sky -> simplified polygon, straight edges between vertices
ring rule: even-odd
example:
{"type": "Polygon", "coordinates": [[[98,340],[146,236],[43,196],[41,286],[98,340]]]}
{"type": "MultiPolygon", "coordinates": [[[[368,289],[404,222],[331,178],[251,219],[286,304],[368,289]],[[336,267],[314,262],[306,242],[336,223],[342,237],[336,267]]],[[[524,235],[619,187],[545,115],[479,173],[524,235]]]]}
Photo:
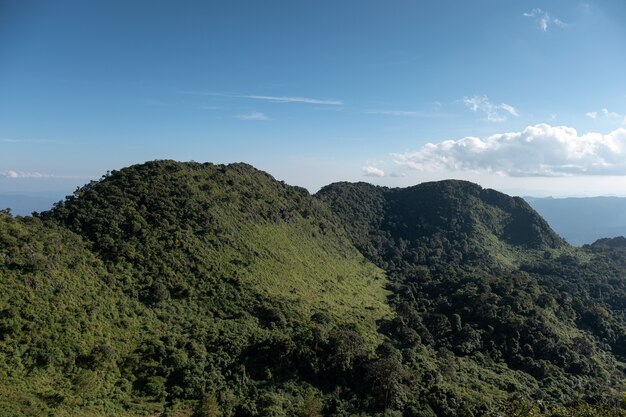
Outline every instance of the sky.
{"type": "Polygon", "coordinates": [[[71,193],[75,188],[110,171],[154,159],[224,163],[245,161],[288,183],[314,191],[334,181],[365,181],[392,187],[448,178],[465,179],[515,195],[556,196],[626,195],[626,3],[622,1],[532,1],[520,0],[432,1],[183,1],[64,1],[0,0],[0,193],[71,193]]]}

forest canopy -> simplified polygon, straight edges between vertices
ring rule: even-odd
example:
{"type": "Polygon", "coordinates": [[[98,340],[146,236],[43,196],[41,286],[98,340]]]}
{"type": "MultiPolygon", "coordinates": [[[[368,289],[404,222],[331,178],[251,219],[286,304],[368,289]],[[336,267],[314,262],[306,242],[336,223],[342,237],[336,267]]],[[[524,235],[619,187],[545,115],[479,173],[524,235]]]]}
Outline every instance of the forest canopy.
{"type": "Polygon", "coordinates": [[[102,416],[385,416],[624,416],[626,337],[626,247],[621,240],[603,240],[581,248],[570,247],[523,201],[464,181],[441,181],[396,190],[363,183],[335,183],[312,195],[302,188],[290,186],[244,163],[224,165],[154,161],[112,172],[80,188],[49,211],[21,218],[0,212],[0,414],[14,416],[65,415],[102,416]]]}

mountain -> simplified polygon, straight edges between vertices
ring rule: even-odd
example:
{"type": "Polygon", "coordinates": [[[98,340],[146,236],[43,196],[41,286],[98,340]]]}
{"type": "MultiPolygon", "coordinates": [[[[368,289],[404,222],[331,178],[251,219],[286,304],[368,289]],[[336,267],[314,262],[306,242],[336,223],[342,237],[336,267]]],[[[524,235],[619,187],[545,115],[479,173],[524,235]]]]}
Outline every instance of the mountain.
{"type": "Polygon", "coordinates": [[[622,236],[626,235],[626,198],[612,197],[564,198],[539,198],[525,197],[529,204],[543,216],[554,229],[570,243],[578,246],[591,243],[600,238],[622,236]]]}
{"type": "Polygon", "coordinates": [[[467,262],[489,258],[494,262],[501,260],[509,264],[512,260],[504,260],[502,255],[515,256],[515,248],[536,250],[560,248],[566,244],[524,200],[511,197],[466,181],[449,180],[445,181],[425,183],[409,188],[393,189],[378,187],[365,183],[338,183],[322,188],[318,194],[342,219],[357,246],[371,258],[384,263],[383,258],[394,258],[390,251],[381,247],[384,241],[392,240],[396,242],[395,246],[407,246],[402,251],[412,253],[412,264],[427,263],[441,256],[456,262],[467,262]],[[373,244],[378,247],[378,252],[367,245],[373,244]],[[379,252],[386,252],[384,256],[379,252]]]}
{"type": "Polygon", "coordinates": [[[279,393],[290,392],[299,400],[320,372],[328,379],[340,378],[353,362],[372,353],[383,337],[377,333],[377,322],[392,315],[386,300],[386,276],[353,248],[330,210],[301,188],[287,186],[245,164],[218,165],[158,161],[118,171],[77,191],[76,195],[37,218],[2,217],[0,330],[0,415],[41,415],[49,412],[73,415],[146,415],[161,411],[166,404],[175,409],[180,402],[206,399],[219,401],[224,411],[247,415],[268,414],[263,410],[284,407],[292,416],[298,403],[287,406],[279,393]]]}
{"type": "Polygon", "coordinates": [[[14,217],[2,211],[0,220],[0,415],[21,416],[57,415],[106,416],[436,416],[505,415],[509,416],[625,415],[619,404],[625,373],[626,252],[610,245],[575,248],[566,244],[526,202],[467,182],[444,181],[397,189],[345,183],[330,184],[313,197],[303,188],[289,186],[245,163],[223,165],[153,161],[115,171],[83,187],[51,209],[34,217],[14,217]]]}
{"type": "Polygon", "coordinates": [[[364,184],[336,183],[323,188],[318,194],[342,220],[356,247],[369,259],[388,272],[394,297],[391,302],[398,315],[388,330],[398,349],[411,349],[417,339],[426,348],[409,353],[407,363],[421,363],[427,356],[437,363],[449,384],[431,387],[448,401],[431,401],[428,405],[436,415],[464,415],[467,411],[461,406],[481,398],[485,402],[509,393],[523,394],[546,402],[593,401],[613,391],[615,396],[623,388],[626,296],[623,269],[624,254],[594,250],[582,251],[567,245],[526,202],[464,181],[440,181],[398,190],[364,184]],[[573,386],[586,386],[581,392],[573,386]]]}

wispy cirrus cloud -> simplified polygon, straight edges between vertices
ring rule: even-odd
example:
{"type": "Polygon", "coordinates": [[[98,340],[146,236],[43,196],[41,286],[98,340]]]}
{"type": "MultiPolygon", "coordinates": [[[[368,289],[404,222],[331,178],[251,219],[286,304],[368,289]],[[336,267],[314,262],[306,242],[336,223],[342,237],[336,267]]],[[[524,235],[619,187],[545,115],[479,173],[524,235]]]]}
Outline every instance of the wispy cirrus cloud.
{"type": "Polygon", "coordinates": [[[322,105],[341,106],[345,104],[342,100],[330,99],[325,99],[297,96],[278,96],[268,95],[246,94],[238,94],[214,92],[188,91],[180,91],[184,94],[211,96],[224,97],[257,100],[278,103],[296,103],[307,104],[322,105]]]}
{"type": "Polygon", "coordinates": [[[516,108],[511,105],[504,103],[496,104],[491,102],[486,95],[477,95],[470,97],[464,97],[461,102],[472,111],[476,113],[480,113],[484,114],[487,120],[491,122],[502,122],[507,120],[509,116],[519,117],[519,113],[516,108]]]}
{"type": "Polygon", "coordinates": [[[617,129],[607,134],[595,133],[578,134],[575,128],[540,124],[530,126],[519,132],[512,132],[493,135],[483,139],[476,137],[467,137],[457,140],[448,140],[437,143],[428,143],[415,152],[397,153],[392,155],[396,164],[421,171],[467,171],[484,172],[515,177],[550,177],[584,175],[611,175],[626,176],[626,128],[617,129]]]}
{"type": "Polygon", "coordinates": [[[385,176],[385,172],[381,169],[374,166],[368,165],[362,167],[362,171],[364,176],[371,177],[383,177],[385,176]]]}
{"type": "Polygon", "coordinates": [[[541,31],[547,32],[552,24],[562,28],[570,25],[557,18],[552,16],[544,10],[540,8],[535,8],[530,11],[522,13],[524,17],[534,18],[538,25],[541,31]]]}
{"type": "Polygon", "coordinates": [[[267,121],[271,120],[271,118],[261,112],[250,112],[252,113],[236,115],[236,117],[241,120],[252,121],[267,121]]]}
{"type": "Polygon", "coordinates": [[[252,95],[242,96],[242,98],[247,98],[251,99],[262,100],[280,103],[301,103],[308,104],[329,105],[340,106],[344,104],[344,102],[340,100],[333,100],[323,99],[304,97],[282,96],[274,96],[252,95]]]}

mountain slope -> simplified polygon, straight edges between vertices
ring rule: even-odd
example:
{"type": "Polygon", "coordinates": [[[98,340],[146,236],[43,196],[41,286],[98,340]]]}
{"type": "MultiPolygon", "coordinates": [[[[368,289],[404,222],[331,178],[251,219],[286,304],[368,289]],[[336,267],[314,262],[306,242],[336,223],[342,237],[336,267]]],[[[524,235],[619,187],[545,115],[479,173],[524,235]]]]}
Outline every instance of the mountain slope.
{"type": "MultiPolygon", "coordinates": [[[[457,262],[478,262],[483,261],[511,263],[516,261],[517,249],[541,250],[565,247],[565,242],[549,227],[547,223],[520,198],[513,198],[465,181],[450,180],[424,184],[402,189],[390,189],[363,183],[338,183],[322,188],[317,196],[328,203],[335,212],[341,217],[357,247],[370,258],[377,257],[378,263],[384,262],[381,257],[394,260],[394,255],[381,246],[383,242],[394,241],[396,246],[402,246],[403,256],[412,256],[410,263],[427,263],[438,257],[457,262]],[[377,251],[370,246],[375,244],[377,251]]],[[[393,262],[405,263],[402,259],[393,262]]]]}
{"type": "Polygon", "coordinates": [[[333,214],[304,190],[281,183],[245,164],[220,165],[157,161],[120,170],[86,186],[39,219],[3,217],[5,259],[3,279],[2,337],[0,347],[5,359],[1,371],[11,376],[0,409],[12,415],[36,415],[46,412],[92,415],[143,414],[195,400],[218,401],[224,411],[253,416],[277,405],[267,399],[286,388],[293,399],[279,406],[292,414],[309,388],[324,389],[324,379],[338,378],[355,361],[370,355],[382,338],[375,323],[392,315],[386,301],[385,276],[352,247],[333,214]],[[31,268],[30,257],[43,263],[31,268]],[[62,286],[62,292],[49,291],[49,287],[62,286]],[[37,411],[19,403],[36,404],[37,411]],[[49,264],[54,258],[68,261],[49,264]],[[21,325],[27,319],[34,327],[21,325]],[[44,242],[59,241],[58,247],[44,242]]]}
{"type": "Polygon", "coordinates": [[[339,317],[354,317],[355,309],[362,310],[364,299],[353,303],[349,297],[340,300],[322,295],[322,290],[341,292],[356,291],[368,298],[366,306],[379,311],[384,310],[382,292],[372,293],[368,280],[380,280],[380,288],[384,279],[375,269],[361,263],[334,216],[326,207],[310,197],[306,190],[279,183],[270,176],[245,164],[218,166],[210,164],[183,164],[167,161],[158,161],[116,172],[97,184],[87,186],[44,217],[59,222],[93,242],[94,248],[103,258],[120,268],[138,272],[143,281],[132,283],[140,298],[149,299],[156,286],[175,297],[190,284],[212,287],[219,278],[225,278],[233,288],[242,286],[251,291],[260,291],[258,297],[275,296],[288,303],[297,303],[308,313],[316,306],[331,304],[327,309],[339,317]]]}
{"type": "Polygon", "coordinates": [[[78,405],[73,398],[82,398],[81,409],[84,415],[90,415],[90,401],[101,395],[118,396],[124,388],[115,385],[119,374],[110,368],[110,363],[118,357],[130,354],[139,337],[141,327],[138,315],[143,313],[139,303],[124,299],[111,282],[112,277],[98,258],[90,252],[87,244],[75,234],[34,218],[12,218],[6,214],[0,214],[0,320],[0,414],[13,416],[26,415],[46,415],[49,409],[63,403],[70,408],[78,405]]]}
{"type": "Polygon", "coordinates": [[[313,196],[300,188],[288,186],[246,164],[221,165],[154,161],[110,173],[80,189],[50,211],[25,219],[0,212],[0,415],[23,416],[276,416],[399,416],[410,417],[503,416],[625,416],[618,402],[625,376],[626,253],[619,242],[602,242],[583,249],[571,248],[524,202],[467,182],[451,181],[423,184],[406,189],[389,189],[363,184],[333,184],[313,196]]]}
{"type": "MultiPolygon", "coordinates": [[[[569,247],[525,201],[461,181],[442,181],[401,189],[391,189],[364,184],[337,183],[325,187],[317,194],[342,218],[353,241],[363,254],[388,272],[395,296],[392,300],[399,317],[388,330],[398,349],[412,345],[415,338],[425,346],[426,355],[448,358],[439,372],[445,374],[447,365],[455,370],[452,384],[447,384],[451,396],[471,402],[481,395],[484,401],[514,392],[547,402],[564,402],[618,395],[624,388],[624,358],[621,346],[626,326],[624,318],[625,279],[617,264],[603,255],[569,247]],[[600,295],[600,288],[613,296],[609,299],[600,295]],[[583,390],[572,388],[583,385],[583,390]]],[[[438,415],[456,415],[462,412],[448,403],[431,405],[438,415]]]]}

